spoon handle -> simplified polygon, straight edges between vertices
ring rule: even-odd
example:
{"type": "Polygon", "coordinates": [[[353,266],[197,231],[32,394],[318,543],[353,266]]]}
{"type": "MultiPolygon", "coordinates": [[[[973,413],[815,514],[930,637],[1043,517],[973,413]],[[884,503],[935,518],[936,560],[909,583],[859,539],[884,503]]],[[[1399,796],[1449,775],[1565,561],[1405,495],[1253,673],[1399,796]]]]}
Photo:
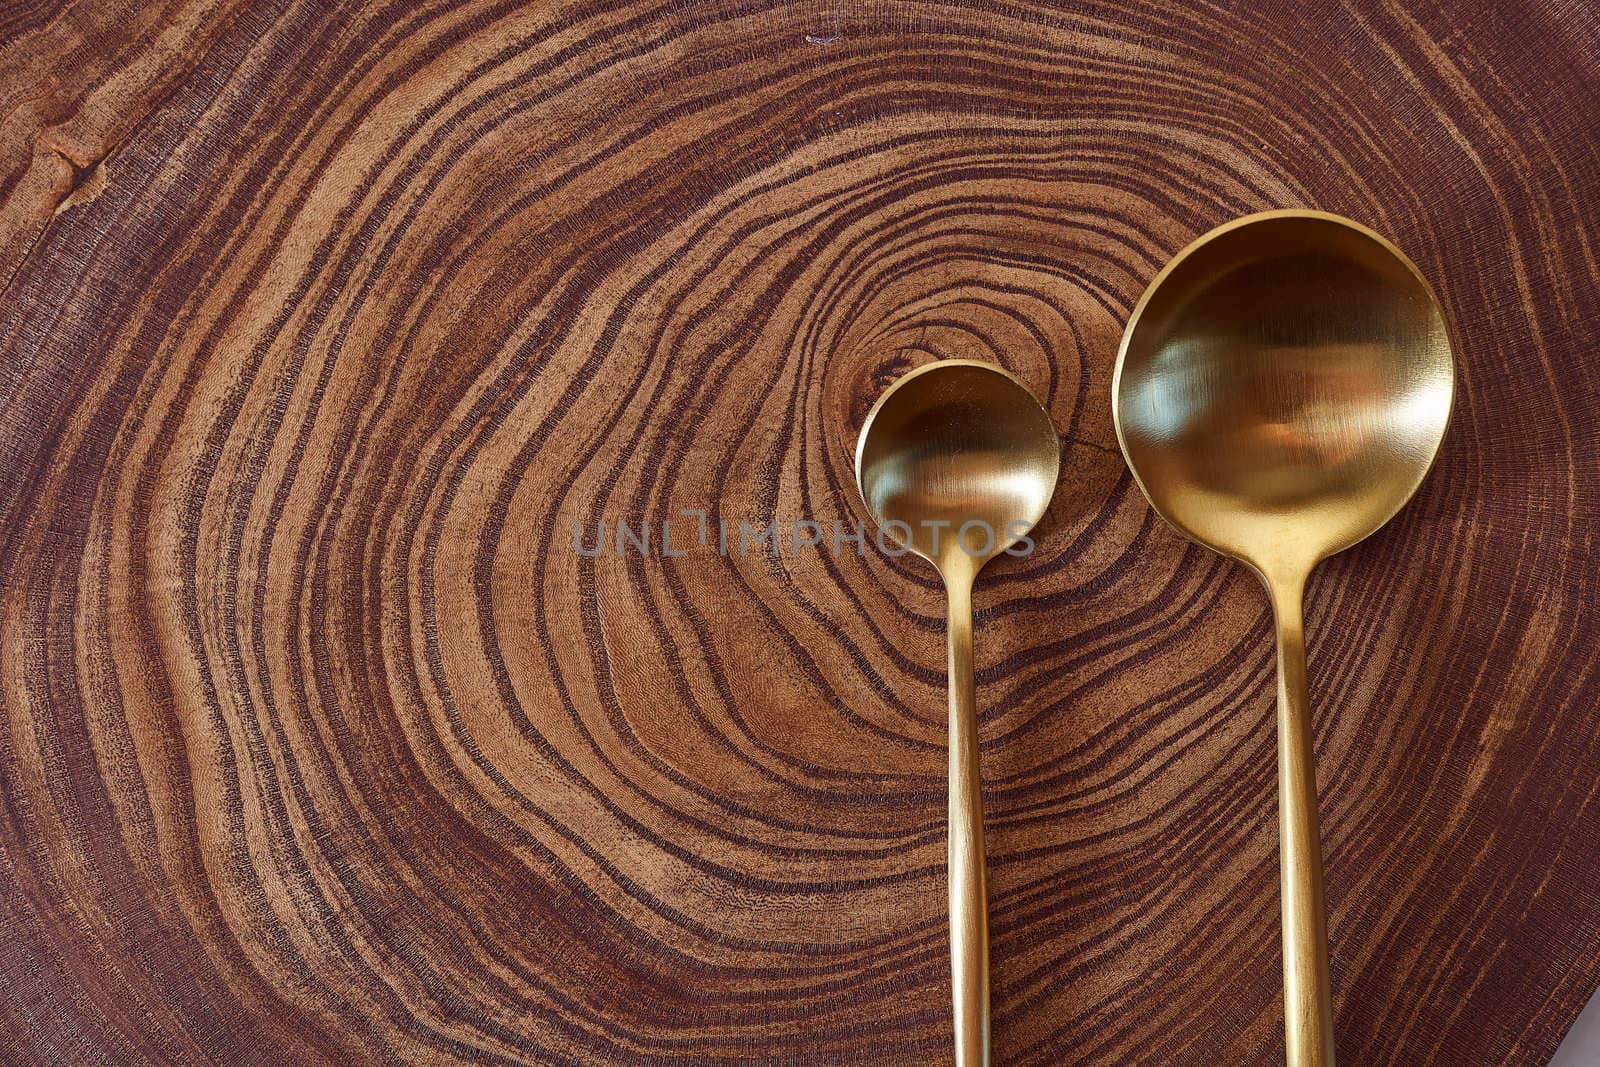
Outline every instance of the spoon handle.
{"type": "Polygon", "coordinates": [[[1278,753],[1280,805],[1280,862],[1286,1051],[1288,1067],[1334,1067],[1334,1048],[1314,755],[1306,667],[1302,602],[1304,575],[1290,579],[1273,581],[1270,586],[1276,623],[1278,666],[1278,753]]]}
{"type": "Polygon", "coordinates": [[[948,840],[947,857],[956,1067],[989,1067],[989,990],[985,855],[974,676],[971,593],[972,577],[958,573],[947,578],[948,605],[949,768],[948,773],[948,840]]]}

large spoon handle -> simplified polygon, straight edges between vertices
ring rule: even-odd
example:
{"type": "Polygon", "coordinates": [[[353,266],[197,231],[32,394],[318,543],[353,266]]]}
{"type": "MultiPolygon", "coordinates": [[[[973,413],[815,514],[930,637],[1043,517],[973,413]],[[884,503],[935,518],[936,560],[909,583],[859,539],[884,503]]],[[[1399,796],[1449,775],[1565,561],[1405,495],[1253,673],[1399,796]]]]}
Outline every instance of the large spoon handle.
{"type": "Polygon", "coordinates": [[[985,855],[973,660],[971,576],[957,574],[947,576],[948,604],[949,775],[948,780],[948,873],[956,1067],[987,1067],[989,1063],[989,990],[985,855]]]}
{"type": "Polygon", "coordinates": [[[1278,752],[1280,807],[1280,862],[1286,1051],[1288,1067],[1334,1067],[1334,1047],[1315,769],[1307,678],[1302,603],[1304,576],[1276,581],[1270,585],[1276,622],[1278,665],[1278,752]]]}

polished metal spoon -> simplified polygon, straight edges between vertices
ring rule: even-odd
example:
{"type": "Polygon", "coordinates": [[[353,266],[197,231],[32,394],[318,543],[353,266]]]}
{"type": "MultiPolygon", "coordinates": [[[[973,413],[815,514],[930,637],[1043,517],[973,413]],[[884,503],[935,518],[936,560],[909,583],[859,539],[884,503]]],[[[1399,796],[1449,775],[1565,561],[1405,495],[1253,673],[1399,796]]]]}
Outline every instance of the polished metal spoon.
{"type": "Polygon", "coordinates": [[[996,555],[1019,544],[1046,510],[1059,474],[1060,444],[1049,415],[1019,379],[995,365],[963,360],[947,360],[918,367],[895,382],[874,405],[862,428],[856,455],[857,481],[869,514],[894,543],[931,561],[942,576],[947,591],[949,722],[948,870],[955,1042],[957,1067],[989,1065],[989,990],[984,848],[972,646],[972,588],[979,570],[996,555]]]}
{"type": "Polygon", "coordinates": [[[1303,631],[1302,596],[1308,574],[1319,561],[1358,542],[1385,524],[1411,497],[1432,465],[1447,424],[1455,382],[1449,334],[1434,294],[1414,265],[1390,242],[1358,223],[1316,211],[1274,211],[1237,219],[1197,239],[1162,270],[1138,304],[1125,331],[1112,385],[1114,418],[1121,447],[1136,479],[1156,511],[1191,539],[1252,566],[1267,586],[1276,621],[1284,1010],[1288,1064],[1328,1067],[1334,1058],[1314,762],[1303,631]]]}

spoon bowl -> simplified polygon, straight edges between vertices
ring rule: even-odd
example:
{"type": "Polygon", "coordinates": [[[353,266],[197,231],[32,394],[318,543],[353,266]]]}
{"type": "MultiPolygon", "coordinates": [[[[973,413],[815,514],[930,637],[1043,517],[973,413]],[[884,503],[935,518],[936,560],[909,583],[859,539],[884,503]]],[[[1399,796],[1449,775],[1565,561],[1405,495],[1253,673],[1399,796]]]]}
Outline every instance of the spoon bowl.
{"type": "Polygon", "coordinates": [[[934,563],[944,574],[948,567],[970,565],[974,572],[987,561],[1018,542],[1045,513],[1059,473],[1060,447],[1053,424],[1041,405],[1017,378],[996,365],[964,360],[946,360],[925,365],[903,376],[875,403],[862,429],[855,466],[862,496],[873,519],[898,543],[934,563]]]}
{"type": "Polygon", "coordinates": [[[1316,212],[1290,211],[1248,216],[1212,232],[1178,255],[1151,284],[1125,332],[1113,386],[1116,431],[1135,477],[1157,511],[1192,539],[1257,567],[1308,569],[1320,559],[1348,547],[1383,526],[1413,494],[1430,467],[1446,428],[1453,393],[1454,369],[1448,331],[1431,289],[1411,262],[1385,238],[1351,221],[1316,212]]]}

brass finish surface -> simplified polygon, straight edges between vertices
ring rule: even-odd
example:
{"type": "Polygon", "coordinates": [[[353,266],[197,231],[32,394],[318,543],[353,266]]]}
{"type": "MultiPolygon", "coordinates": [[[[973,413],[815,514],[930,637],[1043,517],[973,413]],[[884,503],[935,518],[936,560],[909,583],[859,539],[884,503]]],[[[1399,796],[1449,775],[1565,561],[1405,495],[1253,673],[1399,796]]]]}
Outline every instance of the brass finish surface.
{"type": "Polygon", "coordinates": [[[1317,804],[1301,603],[1306,578],[1316,563],[1375,532],[1412,496],[1433,462],[1448,421],[1455,384],[1449,333],[1433,292],[1412,263],[1391,243],[1363,226],[1333,215],[1309,211],[1277,211],[1243,217],[1207,233],[1174,258],[1145,291],[1124,332],[1112,386],[1117,436],[1134,476],[1156,511],[1193,540],[1252,566],[1268,587],[1276,622],[1278,661],[1278,735],[1285,1026],[1289,1064],[1322,1067],[1334,1061],[1317,804]]]}
{"type": "Polygon", "coordinates": [[[874,520],[903,546],[934,563],[945,583],[948,600],[949,774],[947,855],[956,1064],[977,1067],[990,1063],[988,949],[983,824],[972,647],[972,586],[983,565],[1024,536],[1045,512],[1059,474],[1061,445],[1049,416],[1022,382],[995,365],[965,360],[948,360],[919,367],[899,379],[877,401],[862,427],[855,468],[862,497],[874,520]]]}

